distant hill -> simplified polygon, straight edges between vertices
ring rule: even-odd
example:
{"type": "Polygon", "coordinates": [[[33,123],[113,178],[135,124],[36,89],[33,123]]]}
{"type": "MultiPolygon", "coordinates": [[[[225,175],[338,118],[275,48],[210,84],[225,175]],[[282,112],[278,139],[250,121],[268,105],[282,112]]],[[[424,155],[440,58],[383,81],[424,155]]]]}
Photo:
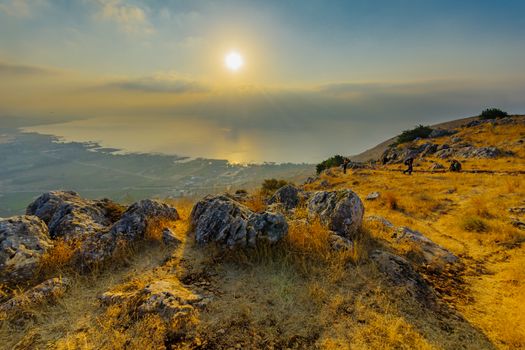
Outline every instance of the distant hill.
{"type": "MultiPolygon", "coordinates": [[[[382,154],[388,147],[391,144],[397,139],[397,135],[359,154],[348,157],[353,161],[362,162],[379,159],[382,154]]],[[[441,128],[446,129],[451,128],[455,128],[467,123],[478,118],[477,115],[473,117],[468,117],[441,123],[430,126],[433,128],[441,128]]]]}

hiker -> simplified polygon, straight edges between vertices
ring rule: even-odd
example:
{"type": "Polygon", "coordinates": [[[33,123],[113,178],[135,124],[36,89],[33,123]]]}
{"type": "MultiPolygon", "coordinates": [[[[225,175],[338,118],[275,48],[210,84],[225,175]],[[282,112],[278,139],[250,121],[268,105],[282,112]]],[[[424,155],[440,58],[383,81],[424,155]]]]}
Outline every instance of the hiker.
{"type": "Polygon", "coordinates": [[[451,164],[449,168],[449,171],[454,172],[460,172],[462,167],[460,162],[456,160],[452,160],[451,164]]]}
{"type": "Polygon", "coordinates": [[[407,169],[403,171],[403,174],[407,174],[411,175],[413,170],[413,159],[412,157],[408,157],[405,161],[404,164],[407,165],[407,169]]]}
{"type": "Polygon", "coordinates": [[[344,158],[343,163],[343,173],[346,174],[346,171],[348,166],[350,162],[348,158],[344,158]]]}

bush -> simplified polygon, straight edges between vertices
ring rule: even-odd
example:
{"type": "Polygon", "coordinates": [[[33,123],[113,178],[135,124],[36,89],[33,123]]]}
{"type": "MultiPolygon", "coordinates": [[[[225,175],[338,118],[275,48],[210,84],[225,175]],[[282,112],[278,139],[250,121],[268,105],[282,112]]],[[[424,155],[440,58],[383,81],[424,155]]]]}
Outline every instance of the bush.
{"type": "Polygon", "coordinates": [[[395,145],[396,145],[412,141],[419,137],[420,138],[427,138],[433,130],[433,129],[428,126],[418,125],[418,126],[410,130],[406,130],[401,133],[397,138],[395,145]]]}
{"type": "Polygon", "coordinates": [[[323,170],[328,169],[332,167],[337,167],[343,164],[344,160],[344,157],[340,155],[336,155],[316,165],[316,168],[317,174],[320,174],[323,170]]]}
{"type": "Polygon", "coordinates": [[[280,188],[288,184],[288,182],[284,180],[278,180],[274,178],[270,179],[265,179],[263,182],[261,192],[262,194],[267,196],[269,195],[273,195],[274,192],[280,188]]]}
{"type": "Polygon", "coordinates": [[[479,119],[481,120],[494,119],[507,117],[509,116],[507,112],[501,110],[496,108],[489,108],[491,109],[486,109],[479,115],[479,119]]]}

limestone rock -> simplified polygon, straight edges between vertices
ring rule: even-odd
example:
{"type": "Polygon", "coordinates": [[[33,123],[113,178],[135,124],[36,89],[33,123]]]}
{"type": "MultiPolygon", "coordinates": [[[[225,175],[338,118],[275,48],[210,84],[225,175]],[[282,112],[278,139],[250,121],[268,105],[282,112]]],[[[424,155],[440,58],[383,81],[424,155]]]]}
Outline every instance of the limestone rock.
{"type": "Polygon", "coordinates": [[[63,237],[67,238],[92,235],[103,230],[112,224],[113,214],[114,209],[120,206],[107,199],[99,200],[95,201],[82,198],[75,192],[71,191],[52,191],[43,194],[32,203],[28,207],[26,211],[27,215],[35,215],[41,218],[48,226],[51,238],[63,237]]]}
{"type": "Polygon", "coordinates": [[[352,239],[356,237],[357,232],[361,225],[364,213],[364,207],[362,201],[353,191],[346,189],[347,190],[329,191],[320,191],[315,193],[308,201],[308,214],[310,218],[319,218],[321,222],[331,230],[344,237],[352,239]]]}
{"type": "Polygon", "coordinates": [[[128,312],[132,313],[136,313],[140,316],[144,316],[148,314],[158,314],[167,322],[175,320],[182,320],[193,315],[195,311],[194,306],[198,304],[203,298],[193,293],[188,290],[177,281],[165,280],[158,280],[147,285],[143,288],[135,289],[127,288],[123,291],[118,290],[105,292],[99,299],[103,305],[111,305],[115,304],[124,305],[129,308],[128,312]]]}
{"type": "Polygon", "coordinates": [[[446,168],[441,164],[439,163],[432,163],[431,167],[430,165],[430,170],[434,171],[435,170],[442,170],[446,168]]]}
{"type": "Polygon", "coordinates": [[[376,192],[371,192],[371,193],[367,195],[366,200],[375,200],[379,198],[380,194],[379,192],[375,191],[376,192]]]}
{"type": "Polygon", "coordinates": [[[353,249],[354,245],[352,241],[335,233],[334,233],[330,235],[328,239],[331,249],[336,251],[349,250],[353,249]]]}
{"type": "Polygon", "coordinates": [[[137,202],[132,205],[125,211],[120,220],[115,223],[111,228],[110,233],[115,236],[122,237],[127,240],[131,241],[143,238],[146,227],[149,219],[156,218],[154,219],[178,220],[179,216],[177,211],[174,207],[156,200],[146,199],[137,202]]]}
{"type": "Polygon", "coordinates": [[[442,129],[435,129],[430,133],[429,138],[437,138],[445,136],[449,136],[457,133],[459,131],[454,130],[442,129]]]}
{"type": "Polygon", "coordinates": [[[269,199],[268,204],[281,203],[285,209],[289,210],[294,208],[298,205],[300,200],[299,195],[299,189],[294,186],[290,184],[287,184],[276,191],[273,196],[269,199]]]}
{"type": "Polygon", "coordinates": [[[459,258],[446,249],[431,240],[419,232],[406,227],[399,227],[396,231],[398,242],[408,242],[417,246],[417,254],[423,258],[423,262],[428,265],[432,265],[438,267],[457,262],[459,258]]]}
{"type": "Polygon", "coordinates": [[[172,246],[177,246],[181,244],[182,242],[181,240],[177,238],[173,232],[168,228],[164,228],[162,232],[162,240],[165,245],[172,246]]]}
{"type": "Polygon", "coordinates": [[[64,277],[60,278],[56,277],[48,280],[28,290],[21,294],[14,297],[0,305],[0,314],[11,315],[22,312],[27,309],[46,303],[51,302],[63,296],[67,290],[71,285],[71,281],[67,278],[64,277]]]}
{"type": "Polygon", "coordinates": [[[366,217],[366,221],[371,222],[375,222],[380,224],[388,228],[393,229],[396,227],[388,220],[383,217],[375,215],[371,215],[373,216],[368,216],[366,217]]]}
{"type": "Polygon", "coordinates": [[[191,219],[191,223],[195,233],[195,238],[198,243],[203,244],[214,242],[231,247],[238,246],[255,246],[258,241],[266,241],[272,243],[276,242],[281,239],[287,234],[288,226],[284,217],[280,214],[276,214],[267,212],[259,213],[255,213],[246,207],[226,196],[208,196],[195,204],[190,215],[191,219]]]}
{"type": "Polygon", "coordinates": [[[15,283],[22,282],[32,278],[36,271],[41,258],[45,252],[52,248],[53,244],[49,237],[47,227],[43,221],[35,216],[17,216],[5,219],[0,219],[0,281],[15,283]]]}
{"type": "Polygon", "coordinates": [[[372,252],[370,256],[371,260],[375,262],[380,272],[386,275],[387,279],[392,285],[405,287],[410,294],[420,301],[427,301],[435,299],[435,295],[431,289],[420,275],[415,271],[407,260],[401,257],[384,251],[377,250],[372,252]]]}
{"type": "Polygon", "coordinates": [[[81,270],[89,270],[94,267],[102,264],[111,258],[114,252],[119,244],[124,245],[137,241],[144,238],[144,233],[147,227],[148,221],[152,219],[169,220],[177,220],[179,216],[175,208],[167,204],[154,200],[146,199],[135,203],[129,207],[119,220],[108,230],[99,232],[85,240],[75,257],[81,270]]]}

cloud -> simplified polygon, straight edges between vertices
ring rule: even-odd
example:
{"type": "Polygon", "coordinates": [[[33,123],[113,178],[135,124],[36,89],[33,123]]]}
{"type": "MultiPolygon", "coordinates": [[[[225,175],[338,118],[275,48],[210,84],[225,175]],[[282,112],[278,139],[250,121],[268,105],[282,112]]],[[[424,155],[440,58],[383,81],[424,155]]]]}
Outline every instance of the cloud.
{"type": "Polygon", "coordinates": [[[144,33],[149,34],[155,31],[149,22],[146,13],[144,9],[135,5],[123,3],[121,0],[97,0],[98,5],[101,7],[97,17],[101,19],[108,20],[116,22],[123,31],[129,33],[144,33]]]}
{"type": "Polygon", "coordinates": [[[0,62],[0,76],[24,76],[47,75],[51,75],[58,74],[58,70],[57,70],[35,66],[13,64],[0,62]]]}
{"type": "Polygon", "coordinates": [[[7,0],[0,3],[0,12],[4,12],[6,14],[10,16],[21,18],[25,18],[32,17],[34,7],[40,5],[45,4],[45,0],[7,0]]]}
{"type": "Polygon", "coordinates": [[[106,87],[129,91],[136,91],[152,93],[172,93],[176,94],[197,93],[209,92],[210,88],[206,85],[199,82],[167,76],[168,77],[153,76],[155,77],[147,77],[135,79],[130,79],[112,82],[105,85],[106,87]]]}

